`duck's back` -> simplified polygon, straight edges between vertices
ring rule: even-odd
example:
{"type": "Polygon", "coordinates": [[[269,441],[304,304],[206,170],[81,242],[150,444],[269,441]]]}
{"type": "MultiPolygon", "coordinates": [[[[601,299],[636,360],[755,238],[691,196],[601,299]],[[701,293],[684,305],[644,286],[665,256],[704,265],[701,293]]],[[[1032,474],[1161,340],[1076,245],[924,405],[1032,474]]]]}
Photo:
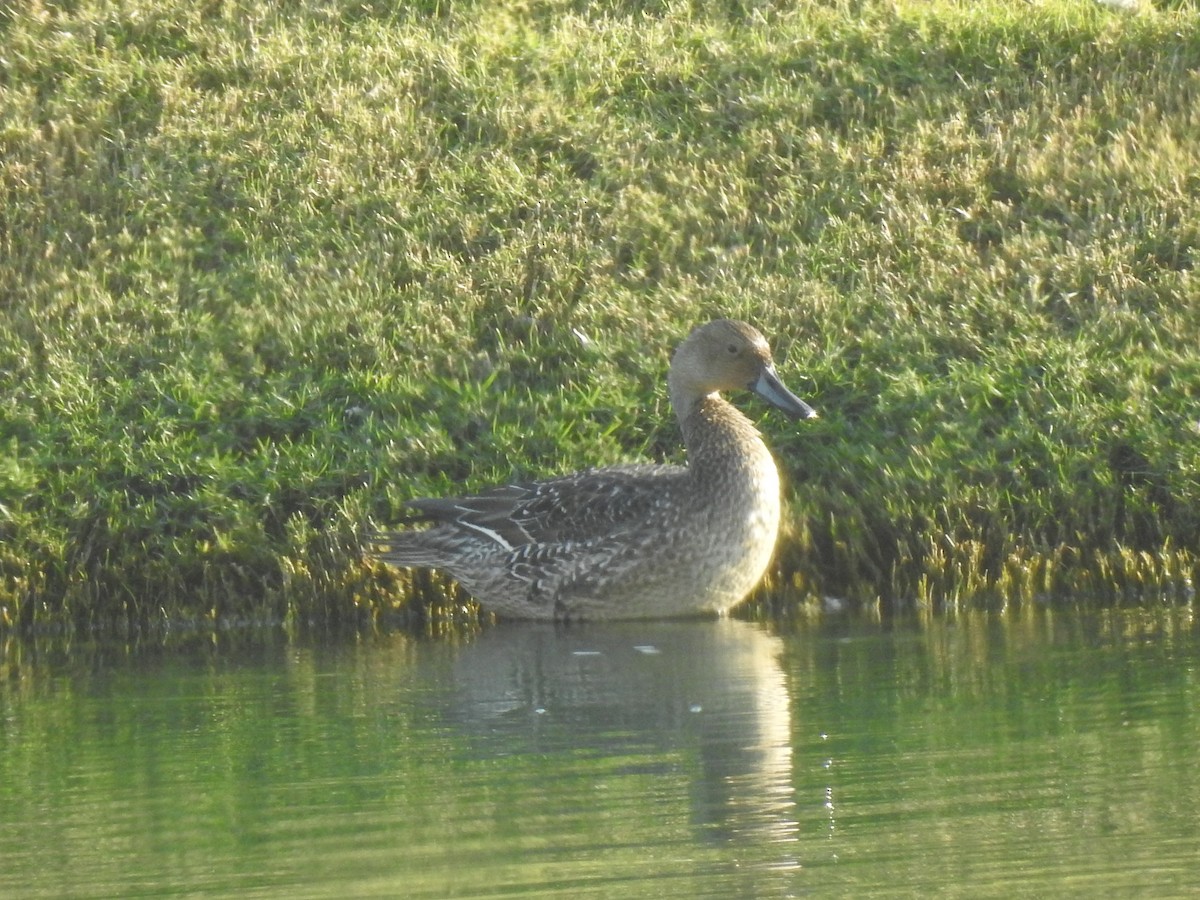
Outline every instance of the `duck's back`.
{"type": "Polygon", "coordinates": [[[421,498],[406,504],[437,526],[423,532],[400,533],[392,538],[412,537],[428,547],[444,543],[449,554],[460,552],[462,540],[492,544],[479,549],[508,552],[529,544],[586,543],[621,531],[652,516],[655,508],[684,491],[688,469],[667,465],[622,465],[602,468],[593,468],[546,480],[505,485],[476,494],[454,498],[421,498]]]}

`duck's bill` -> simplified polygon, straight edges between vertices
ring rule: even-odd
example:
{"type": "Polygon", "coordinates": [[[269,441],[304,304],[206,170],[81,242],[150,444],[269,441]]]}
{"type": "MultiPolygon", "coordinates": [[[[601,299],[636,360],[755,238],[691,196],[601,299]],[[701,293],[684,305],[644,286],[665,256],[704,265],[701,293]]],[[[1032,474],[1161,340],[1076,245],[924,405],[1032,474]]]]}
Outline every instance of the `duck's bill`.
{"type": "Polygon", "coordinates": [[[750,385],[750,390],[769,403],[792,417],[809,419],[818,417],[817,411],[790,391],[781,381],[772,367],[767,367],[758,379],[750,385]]]}

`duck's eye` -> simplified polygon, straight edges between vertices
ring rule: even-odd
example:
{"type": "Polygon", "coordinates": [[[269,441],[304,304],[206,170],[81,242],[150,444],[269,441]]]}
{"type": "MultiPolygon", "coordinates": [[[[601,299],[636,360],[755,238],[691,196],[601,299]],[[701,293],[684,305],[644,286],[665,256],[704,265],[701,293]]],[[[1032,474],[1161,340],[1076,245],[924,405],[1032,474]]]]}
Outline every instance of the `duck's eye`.
{"type": "Polygon", "coordinates": [[[729,344],[727,346],[727,350],[730,354],[735,355],[738,353],[738,349],[737,345],[729,344]]]}

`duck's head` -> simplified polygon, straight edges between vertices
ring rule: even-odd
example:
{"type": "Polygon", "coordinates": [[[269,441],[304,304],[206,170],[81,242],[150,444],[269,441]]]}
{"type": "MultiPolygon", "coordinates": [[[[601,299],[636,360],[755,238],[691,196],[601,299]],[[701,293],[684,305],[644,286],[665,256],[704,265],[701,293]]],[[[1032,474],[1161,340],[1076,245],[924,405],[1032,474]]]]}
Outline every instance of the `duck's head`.
{"type": "Polygon", "coordinates": [[[697,402],[706,396],[723,391],[744,389],[752,391],[772,405],[795,418],[815,418],[818,414],[814,409],[790,391],[780,380],[775,371],[769,347],[761,333],[747,323],[726,319],[720,319],[696,328],[678,348],[673,358],[669,375],[669,386],[672,403],[677,415],[686,416],[697,402]]]}

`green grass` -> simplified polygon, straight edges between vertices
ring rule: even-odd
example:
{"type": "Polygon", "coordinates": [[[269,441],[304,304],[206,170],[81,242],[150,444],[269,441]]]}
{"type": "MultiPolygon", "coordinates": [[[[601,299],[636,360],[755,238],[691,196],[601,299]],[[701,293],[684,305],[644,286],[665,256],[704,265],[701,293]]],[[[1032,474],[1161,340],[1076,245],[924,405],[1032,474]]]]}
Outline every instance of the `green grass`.
{"type": "Polygon", "coordinates": [[[1089,2],[611,2],[452,3],[38,0],[0,10],[0,626],[85,626],[213,619],[333,622],[387,614],[416,592],[419,606],[454,606],[458,595],[361,560],[359,539],[368,522],[395,520],[405,498],[622,460],[681,459],[662,380],[671,347],[694,323],[720,314],[750,319],[772,338],[786,381],[824,413],[814,425],[762,418],[789,485],[789,523],[763,613],[784,614],[823,594],[930,609],[1015,602],[1190,599],[1200,553],[1200,15],[1191,4],[1163,3],[1126,16],[1089,2]]]}

